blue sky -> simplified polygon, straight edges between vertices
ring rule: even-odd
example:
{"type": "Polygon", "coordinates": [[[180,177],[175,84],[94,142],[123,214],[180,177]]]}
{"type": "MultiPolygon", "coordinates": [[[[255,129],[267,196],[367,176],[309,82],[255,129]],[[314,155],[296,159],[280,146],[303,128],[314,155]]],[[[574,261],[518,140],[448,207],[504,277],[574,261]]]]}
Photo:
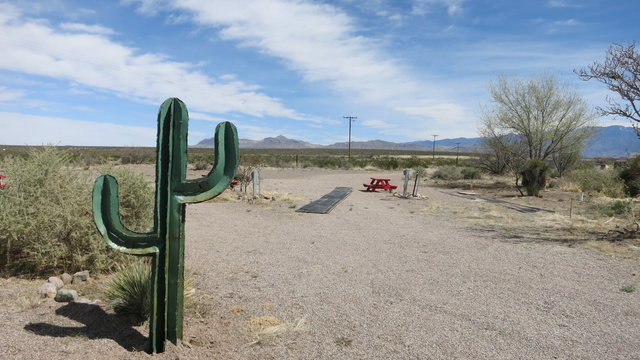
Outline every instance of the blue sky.
{"type": "MultiPolygon", "coordinates": [[[[370,0],[366,1],[348,0],[126,0],[116,1],[32,0],[1,3],[0,21],[0,144],[154,146],[157,108],[167,97],[179,97],[187,104],[190,114],[190,145],[212,135],[217,122],[228,119],[238,126],[240,138],[258,139],[279,135],[321,144],[346,141],[348,133],[347,115],[358,116],[353,125],[353,140],[383,140],[401,142],[430,139],[438,133],[438,139],[476,136],[480,108],[488,103],[487,84],[500,75],[530,77],[549,72],[583,96],[591,106],[603,105],[609,92],[601,83],[580,81],[572,71],[602,59],[611,42],[629,44],[640,34],[640,1],[632,0],[370,0]]],[[[600,125],[629,124],[625,119],[599,118],[600,125]]]]}

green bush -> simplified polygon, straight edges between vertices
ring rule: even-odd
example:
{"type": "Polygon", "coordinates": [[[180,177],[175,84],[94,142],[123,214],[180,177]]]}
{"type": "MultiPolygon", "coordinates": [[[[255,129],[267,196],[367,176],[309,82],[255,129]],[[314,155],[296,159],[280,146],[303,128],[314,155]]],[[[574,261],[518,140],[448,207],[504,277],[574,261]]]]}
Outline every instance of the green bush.
{"type": "Polygon", "coordinates": [[[626,214],[631,213],[633,206],[632,201],[615,200],[604,204],[597,204],[593,206],[594,209],[605,215],[609,216],[622,215],[626,214]]]}
{"type": "Polygon", "coordinates": [[[461,173],[464,179],[481,179],[481,173],[479,169],[470,167],[466,167],[461,169],[461,173]]]}
{"type": "MultiPolygon", "coordinates": [[[[91,176],[72,166],[69,153],[52,147],[45,147],[38,150],[31,150],[27,157],[6,159],[1,165],[9,186],[0,191],[0,265],[0,269],[11,274],[47,274],[57,271],[73,272],[86,269],[98,272],[114,268],[115,264],[124,259],[124,255],[107,247],[95,228],[91,207],[91,192],[95,174],[91,176]]],[[[119,169],[114,172],[121,185],[121,205],[123,221],[135,230],[146,229],[151,223],[151,209],[153,205],[152,190],[140,175],[134,174],[131,170],[119,169]]]]}
{"type": "Polygon", "coordinates": [[[464,176],[459,168],[455,167],[448,166],[446,167],[442,167],[437,170],[430,176],[434,179],[451,180],[460,180],[464,178],[464,176]]]}
{"type": "Polygon", "coordinates": [[[473,179],[481,179],[481,174],[479,169],[471,167],[465,167],[461,168],[453,166],[446,166],[440,168],[433,173],[431,177],[434,179],[450,180],[473,179]]]}
{"type": "Polygon", "coordinates": [[[640,156],[635,156],[629,159],[627,167],[622,169],[619,174],[620,178],[624,181],[626,187],[626,191],[630,196],[634,197],[640,194],[640,156]]]}
{"type": "Polygon", "coordinates": [[[127,266],[121,267],[112,280],[105,289],[105,299],[113,308],[115,312],[132,316],[136,323],[141,323],[149,318],[150,300],[151,270],[148,261],[139,260],[132,263],[127,266]]]}
{"type": "Polygon", "coordinates": [[[549,164],[541,160],[535,159],[530,159],[525,165],[524,169],[519,173],[522,177],[522,184],[526,189],[527,195],[532,196],[538,196],[540,191],[545,188],[546,179],[546,175],[550,168],[549,164]]]}
{"type": "Polygon", "coordinates": [[[603,170],[597,169],[592,165],[587,166],[581,166],[571,171],[559,179],[560,187],[567,189],[569,184],[574,184],[579,188],[571,190],[581,191],[588,194],[600,194],[614,198],[625,197],[625,184],[616,171],[612,170],[603,170]]]}

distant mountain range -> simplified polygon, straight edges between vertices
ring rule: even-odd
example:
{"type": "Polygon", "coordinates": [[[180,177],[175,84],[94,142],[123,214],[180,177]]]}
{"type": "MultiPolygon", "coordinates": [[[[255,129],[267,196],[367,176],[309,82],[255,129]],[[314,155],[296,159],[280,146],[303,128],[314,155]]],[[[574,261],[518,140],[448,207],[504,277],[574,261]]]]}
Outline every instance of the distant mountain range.
{"type": "MultiPolygon", "coordinates": [[[[633,128],[621,126],[594,127],[594,137],[588,141],[582,157],[591,158],[605,157],[620,158],[640,153],[640,141],[633,128]]],[[[276,137],[268,137],[262,140],[239,139],[239,148],[264,149],[270,148],[281,149],[321,148],[336,149],[345,149],[349,146],[346,141],[325,146],[288,138],[281,135],[276,137]]],[[[433,147],[433,141],[429,140],[416,141],[404,143],[398,143],[379,140],[371,140],[362,142],[351,141],[351,149],[358,149],[403,150],[431,151],[433,147]]],[[[436,140],[436,151],[455,151],[458,143],[461,152],[476,152],[480,150],[482,139],[478,138],[459,138],[436,140]]],[[[193,147],[213,147],[214,141],[212,137],[201,141],[193,147]]]]}

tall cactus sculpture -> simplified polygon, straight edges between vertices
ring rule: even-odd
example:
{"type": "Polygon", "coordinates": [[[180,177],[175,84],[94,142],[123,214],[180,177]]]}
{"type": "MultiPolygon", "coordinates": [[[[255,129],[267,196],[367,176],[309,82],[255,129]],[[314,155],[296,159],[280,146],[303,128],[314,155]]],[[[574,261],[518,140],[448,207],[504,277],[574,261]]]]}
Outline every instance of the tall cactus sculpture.
{"type": "Polygon", "coordinates": [[[136,233],[126,228],[122,222],[119,212],[118,185],[114,177],[107,175],[99,176],[94,184],[93,195],[94,220],[99,231],[110,246],[128,254],[152,257],[150,312],[149,350],[153,353],[164,351],[165,339],[175,343],[182,338],[183,328],[184,264],[184,238],[185,204],[205,201],[218,195],[227,188],[234,176],[239,159],[237,132],[233,124],[224,121],[217,126],[215,134],[215,161],[212,169],[206,177],[193,180],[186,180],[188,114],[185,104],[177,98],[169,98],[161,105],[158,117],[155,208],[154,213],[153,231],[147,233],[136,233]]]}

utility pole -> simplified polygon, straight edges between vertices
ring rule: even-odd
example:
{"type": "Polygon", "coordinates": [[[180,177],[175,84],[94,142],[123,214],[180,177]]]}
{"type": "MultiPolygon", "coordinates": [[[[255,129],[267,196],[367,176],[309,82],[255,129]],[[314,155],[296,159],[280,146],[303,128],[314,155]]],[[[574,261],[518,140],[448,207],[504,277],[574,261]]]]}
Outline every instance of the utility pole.
{"type": "Polygon", "coordinates": [[[351,123],[357,119],[357,117],[353,116],[343,116],[343,118],[348,119],[349,123],[349,131],[348,150],[348,159],[350,162],[351,156],[351,123]]]}
{"type": "Polygon", "coordinates": [[[457,142],[456,145],[456,150],[457,148],[456,155],[456,166],[458,166],[459,149],[460,142],[457,142]]]}
{"type": "Polygon", "coordinates": [[[435,134],[432,134],[433,138],[434,138],[433,143],[432,156],[432,160],[435,160],[435,145],[436,137],[439,135],[435,134]]]}

